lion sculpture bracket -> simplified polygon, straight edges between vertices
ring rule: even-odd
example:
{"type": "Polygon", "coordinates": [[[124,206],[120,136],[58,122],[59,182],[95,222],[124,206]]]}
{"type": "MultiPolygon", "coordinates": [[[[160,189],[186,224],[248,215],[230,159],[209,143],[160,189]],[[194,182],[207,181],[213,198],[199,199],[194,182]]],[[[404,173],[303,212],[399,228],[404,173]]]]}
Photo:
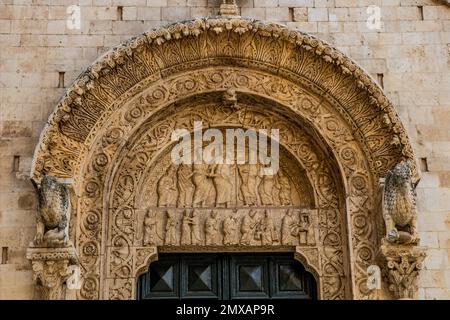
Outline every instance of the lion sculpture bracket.
{"type": "Polygon", "coordinates": [[[70,211],[71,207],[69,193],[65,185],[59,183],[55,177],[45,176],[42,180],[40,186],[33,182],[38,196],[38,207],[36,219],[37,231],[32,246],[37,247],[67,247],[69,244],[69,231],[70,211]]]}
{"type": "Polygon", "coordinates": [[[384,187],[383,206],[383,216],[385,221],[386,231],[386,241],[395,244],[418,244],[419,240],[416,229],[416,222],[417,218],[415,186],[412,182],[411,175],[411,163],[403,161],[396,165],[393,169],[389,171],[385,179],[384,187]]]}

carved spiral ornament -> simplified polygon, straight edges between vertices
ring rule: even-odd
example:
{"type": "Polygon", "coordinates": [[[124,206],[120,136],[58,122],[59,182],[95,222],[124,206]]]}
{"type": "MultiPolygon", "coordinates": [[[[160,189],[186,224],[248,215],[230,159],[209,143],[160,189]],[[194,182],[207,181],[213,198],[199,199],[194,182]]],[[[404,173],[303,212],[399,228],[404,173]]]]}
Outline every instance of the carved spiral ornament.
{"type": "MultiPolygon", "coordinates": [[[[375,258],[376,239],[374,209],[377,197],[373,186],[399,160],[414,158],[411,146],[393,106],[369,76],[351,60],[330,45],[309,35],[276,24],[244,19],[205,18],[178,23],[140,35],[112,49],[92,64],[69,88],[51,116],[36,149],[31,176],[38,182],[46,174],[74,178],[78,199],[76,240],[82,272],[82,286],[78,297],[84,299],[134,299],[135,279],[149,261],[156,259],[157,247],[169,250],[190,250],[201,247],[207,250],[239,250],[239,246],[254,246],[268,251],[301,249],[318,278],[320,298],[331,299],[358,298],[366,296],[358,287],[366,278],[365,271],[375,258]],[[169,169],[172,131],[179,127],[192,132],[195,121],[202,121],[205,127],[218,129],[237,128],[279,129],[284,168],[275,180],[263,179],[256,186],[251,174],[239,167],[225,174],[227,168],[215,168],[210,178],[196,170],[204,185],[192,183],[191,171],[184,180],[179,168],[169,169]],[[220,196],[206,194],[219,186],[229,190],[220,196]],[[236,104],[223,103],[226,92],[233,92],[236,104]],[[220,216],[206,210],[210,204],[224,214],[220,216]],[[253,206],[257,212],[253,218],[249,212],[253,206]],[[186,209],[200,210],[197,216],[186,209]],[[191,198],[201,204],[191,206],[191,198]],[[164,206],[160,206],[162,190],[164,206]],[[276,197],[268,191],[277,190],[276,197]]],[[[417,176],[415,164],[411,170],[417,176]]]]}

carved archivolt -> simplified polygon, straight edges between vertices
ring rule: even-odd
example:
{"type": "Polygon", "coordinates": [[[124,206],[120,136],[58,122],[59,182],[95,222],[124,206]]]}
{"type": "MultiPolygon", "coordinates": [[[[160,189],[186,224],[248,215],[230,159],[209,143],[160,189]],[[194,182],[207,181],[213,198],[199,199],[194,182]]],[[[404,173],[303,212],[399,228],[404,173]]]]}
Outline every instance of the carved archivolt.
{"type": "MultiPolygon", "coordinates": [[[[75,81],[52,114],[36,151],[32,177],[38,182],[44,174],[73,178],[78,199],[78,221],[76,239],[82,274],[81,299],[130,299],[134,297],[136,276],[157,256],[157,250],[241,250],[296,251],[319,280],[321,297],[326,299],[363,298],[369,294],[366,285],[366,268],[374,262],[376,249],[380,242],[379,216],[373,214],[377,203],[376,183],[396,162],[414,159],[406,134],[393,108],[377,85],[357,65],[335,49],[315,38],[279,25],[240,19],[202,19],[178,24],[139,36],[105,54],[75,81]],[[169,154],[173,144],[169,138],[175,128],[185,128],[192,132],[194,121],[202,121],[205,126],[222,130],[229,127],[246,128],[279,129],[283,163],[281,174],[272,181],[253,183],[244,167],[204,169],[227,179],[202,178],[202,168],[169,167],[169,154]],[[206,190],[216,191],[219,185],[226,192],[208,197],[206,190]],[[203,182],[197,184],[191,177],[195,170],[203,182]],[[276,196],[267,192],[276,184],[278,192],[276,196]],[[195,191],[202,187],[202,196],[196,196],[195,191]]],[[[417,171],[413,161],[412,173],[417,179],[417,171]]]]}
{"type": "MultiPolygon", "coordinates": [[[[37,150],[33,170],[33,178],[38,179],[44,173],[71,176],[86,150],[85,146],[108,117],[122,103],[121,99],[126,99],[145,88],[145,83],[153,83],[179,73],[214,66],[239,66],[268,72],[293,81],[297,85],[301,85],[320,94],[334,105],[366,149],[372,156],[367,155],[376,171],[383,174],[395,163],[395,159],[402,156],[410,158],[413,154],[405,131],[393,107],[381,90],[371,78],[351,60],[329,45],[314,37],[278,24],[241,19],[196,19],[143,34],[113,49],[100,58],[80,76],[68,90],[56,108],[44,130],[37,150]]],[[[165,98],[165,91],[155,91],[153,99],[165,98]]]]}

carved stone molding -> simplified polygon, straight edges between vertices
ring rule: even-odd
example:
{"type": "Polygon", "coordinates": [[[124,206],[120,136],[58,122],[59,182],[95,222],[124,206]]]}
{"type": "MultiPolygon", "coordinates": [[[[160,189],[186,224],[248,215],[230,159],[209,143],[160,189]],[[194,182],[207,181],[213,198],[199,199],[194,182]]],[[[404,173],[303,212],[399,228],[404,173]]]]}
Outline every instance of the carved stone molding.
{"type": "MultiPolygon", "coordinates": [[[[240,65],[279,74],[285,77],[294,77],[299,81],[308,80],[312,87],[323,89],[331,99],[347,108],[345,116],[347,122],[354,122],[354,112],[363,114],[371,125],[363,126],[353,123],[356,129],[361,134],[360,139],[371,148],[374,156],[384,156],[389,153],[412,159],[413,153],[405,131],[393,107],[380,88],[356,63],[328,44],[312,36],[288,28],[279,24],[236,18],[204,18],[175,24],[134,38],[123,44],[112,49],[85,71],[68,90],[50,118],[36,150],[31,175],[33,179],[40,180],[43,174],[50,173],[60,176],[72,176],[78,161],[88,149],[82,143],[91,135],[95,136],[96,122],[117,106],[118,98],[132,90],[143,87],[133,87],[145,79],[155,82],[184,70],[192,70],[202,66],[223,65],[240,65]],[[386,142],[380,144],[370,140],[373,130],[385,130],[386,142]],[[85,118],[83,127],[79,126],[80,117],[85,118]]],[[[383,174],[387,169],[381,159],[378,170],[383,174]]]]}
{"type": "Polygon", "coordinates": [[[396,245],[385,243],[381,247],[381,253],[385,263],[384,275],[388,283],[389,289],[396,299],[414,299],[418,289],[417,284],[417,280],[419,272],[423,267],[423,261],[426,256],[425,250],[424,248],[408,245],[396,245]]]}
{"type": "Polygon", "coordinates": [[[68,247],[64,248],[28,248],[27,253],[27,259],[31,260],[33,273],[33,280],[39,293],[39,299],[46,300],[62,300],[66,299],[66,281],[73,275],[75,270],[71,266],[78,266],[78,260],[76,250],[72,247],[68,247]]]}
{"type": "MultiPolygon", "coordinates": [[[[320,280],[321,299],[361,298],[367,296],[367,267],[374,263],[376,250],[383,235],[378,222],[383,217],[374,214],[378,199],[374,183],[400,160],[410,160],[413,179],[418,177],[411,146],[394,108],[374,81],[350,59],[329,45],[313,37],[277,24],[237,18],[221,17],[182,22],[136,37],[108,52],[84,72],[67,91],[49,120],[35,153],[32,172],[33,179],[38,182],[47,175],[73,178],[77,198],[76,219],[76,242],[82,268],[82,282],[79,299],[132,299],[137,276],[156,256],[156,247],[173,252],[261,250],[272,252],[302,247],[297,257],[313,267],[320,280]],[[177,127],[193,132],[193,122],[200,120],[209,128],[279,128],[284,167],[283,174],[256,184],[247,171],[235,168],[228,173],[230,182],[205,177],[202,183],[185,181],[193,172],[170,167],[171,133],[177,127]],[[196,190],[208,191],[216,189],[228,191],[213,199],[193,194],[196,190]],[[219,218],[210,210],[231,209],[219,218]],[[258,210],[258,219],[241,210],[258,210]],[[198,214],[190,211],[200,208],[211,209],[198,214]],[[291,209],[297,210],[293,219],[288,213],[291,209]],[[246,181],[243,185],[236,183],[240,178],[246,181]],[[277,189],[278,195],[268,194],[277,189]]],[[[224,176],[225,168],[215,168],[207,174],[224,176]]]]}

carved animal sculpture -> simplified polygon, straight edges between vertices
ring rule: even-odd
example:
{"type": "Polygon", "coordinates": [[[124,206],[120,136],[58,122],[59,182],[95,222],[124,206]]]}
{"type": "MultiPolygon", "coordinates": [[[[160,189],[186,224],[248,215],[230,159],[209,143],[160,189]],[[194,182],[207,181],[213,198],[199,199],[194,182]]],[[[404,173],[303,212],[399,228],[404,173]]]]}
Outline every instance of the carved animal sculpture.
{"type": "Polygon", "coordinates": [[[57,182],[56,178],[50,176],[46,176],[42,179],[40,187],[33,182],[35,188],[38,194],[37,231],[34,241],[34,246],[45,246],[54,247],[67,246],[69,241],[70,202],[69,194],[66,188],[63,184],[57,182]]]}
{"type": "Polygon", "coordinates": [[[416,243],[419,241],[416,230],[416,215],[415,192],[413,184],[411,180],[411,170],[410,165],[407,161],[402,161],[393,168],[387,175],[385,181],[384,204],[384,216],[386,227],[386,238],[387,242],[404,244],[409,243],[416,243]]]}

